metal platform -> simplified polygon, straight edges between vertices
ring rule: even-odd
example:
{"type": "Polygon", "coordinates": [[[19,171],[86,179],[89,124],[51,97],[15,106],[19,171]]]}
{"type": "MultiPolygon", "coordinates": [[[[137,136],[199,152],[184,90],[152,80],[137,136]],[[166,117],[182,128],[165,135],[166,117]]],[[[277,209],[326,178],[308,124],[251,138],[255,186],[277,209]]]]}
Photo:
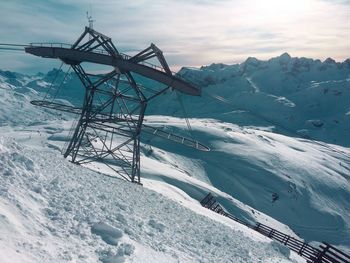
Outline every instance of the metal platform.
{"type": "Polygon", "coordinates": [[[156,66],[141,60],[135,60],[135,58],[121,53],[110,54],[105,51],[97,49],[93,50],[83,50],[75,49],[66,44],[52,43],[34,43],[29,46],[25,47],[25,52],[41,57],[59,59],[70,65],[76,65],[85,62],[100,64],[114,67],[121,73],[130,71],[159,82],[167,86],[169,86],[183,93],[194,96],[201,96],[201,90],[189,83],[173,75],[171,71],[166,72],[164,68],[156,66]]]}
{"type": "MultiPolygon", "coordinates": [[[[189,147],[202,151],[210,151],[210,148],[196,140],[186,137],[169,132],[163,130],[146,124],[142,124],[142,131],[146,133],[160,137],[183,145],[189,147]]],[[[52,102],[40,100],[31,101],[31,104],[38,106],[55,110],[58,110],[78,115],[80,115],[82,111],[82,108],[72,106],[59,103],[52,102]]],[[[95,121],[99,121],[100,125],[105,122],[111,123],[113,121],[118,123],[125,121],[123,118],[113,117],[113,120],[109,119],[111,118],[105,119],[106,115],[100,114],[95,117],[95,121]]],[[[114,132],[118,134],[120,133],[120,128],[118,132],[117,131],[113,131],[113,127],[105,123],[105,129],[108,129],[108,132],[114,132]]],[[[135,116],[134,120],[137,121],[137,116],[135,116]]]]}

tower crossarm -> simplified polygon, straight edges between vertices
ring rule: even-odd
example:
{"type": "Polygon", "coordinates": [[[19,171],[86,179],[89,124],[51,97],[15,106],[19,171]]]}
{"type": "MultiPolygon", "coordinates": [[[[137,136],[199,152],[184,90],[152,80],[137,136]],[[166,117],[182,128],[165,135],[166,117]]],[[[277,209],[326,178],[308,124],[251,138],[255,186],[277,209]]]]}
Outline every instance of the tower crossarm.
{"type": "Polygon", "coordinates": [[[98,53],[96,51],[86,51],[62,47],[40,46],[32,45],[25,47],[25,52],[38,56],[46,58],[52,58],[59,59],[68,64],[73,65],[77,65],[83,62],[95,63],[97,64],[106,65],[114,67],[123,73],[130,71],[148,78],[152,79],[186,94],[196,96],[201,96],[201,90],[193,85],[183,80],[178,77],[146,65],[134,62],[126,57],[125,58],[121,55],[115,56],[103,53],[98,53]]]}

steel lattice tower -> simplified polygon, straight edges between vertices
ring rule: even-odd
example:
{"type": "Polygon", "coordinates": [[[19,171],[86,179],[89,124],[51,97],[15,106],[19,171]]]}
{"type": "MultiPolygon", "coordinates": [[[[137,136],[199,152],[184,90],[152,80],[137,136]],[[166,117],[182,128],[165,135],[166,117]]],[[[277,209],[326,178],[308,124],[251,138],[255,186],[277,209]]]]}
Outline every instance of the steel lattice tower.
{"type": "MultiPolygon", "coordinates": [[[[57,58],[72,67],[85,88],[84,102],[81,108],[77,108],[48,101],[32,101],[33,104],[54,109],[80,114],[79,118],[71,135],[71,139],[64,152],[64,157],[69,157],[73,163],[84,164],[97,161],[103,163],[123,177],[133,182],[140,183],[140,134],[143,127],[147,131],[156,134],[157,130],[143,124],[146,107],[148,102],[171,87],[181,92],[196,96],[200,95],[200,90],[177,76],[173,75],[160,49],[153,44],[149,47],[132,57],[119,52],[112,42],[110,38],[86,26],[84,32],[73,45],[68,48],[64,46],[43,44],[27,46],[24,51],[38,56],[50,58],[57,58]],[[84,69],[85,62],[111,66],[112,70],[106,74],[88,74],[84,69]],[[161,88],[147,90],[137,83],[134,76],[136,74],[153,80],[162,84],[161,88]],[[160,63],[158,67],[145,61],[155,59],[160,63]]],[[[159,136],[202,150],[209,150],[205,146],[187,139],[174,135],[167,135],[157,132],[159,136]]]]}

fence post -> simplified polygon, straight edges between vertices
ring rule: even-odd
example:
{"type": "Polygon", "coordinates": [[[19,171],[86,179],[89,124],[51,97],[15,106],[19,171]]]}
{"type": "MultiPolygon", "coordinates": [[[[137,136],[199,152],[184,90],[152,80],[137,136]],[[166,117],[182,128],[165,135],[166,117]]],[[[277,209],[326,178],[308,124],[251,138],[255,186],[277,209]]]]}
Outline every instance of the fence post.
{"type": "Polygon", "coordinates": [[[200,203],[201,203],[202,206],[205,206],[208,202],[210,199],[211,195],[210,191],[203,199],[200,203]]]}
{"type": "Polygon", "coordinates": [[[324,255],[325,255],[328,250],[330,246],[330,244],[323,242],[323,243],[327,246],[323,248],[322,247],[321,245],[320,248],[322,248],[322,249],[321,253],[319,253],[319,254],[315,261],[313,262],[318,263],[322,263],[322,259],[324,255]]]}
{"type": "Polygon", "coordinates": [[[259,230],[261,223],[257,223],[255,229],[255,230],[259,232],[259,230]]]}
{"type": "Polygon", "coordinates": [[[216,201],[214,196],[209,193],[205,197],[201,202],[202,206],[214,211],[231,219],[249,227],[262,234],[263,235],[280,242],[306,259],[308,263],[313,263],[334,262],[349,262],[350,256],[341,251],[336,248],[325,242],[321,242],[324,244],[319,246],[320,248],[318,249],[306,243],[292,237],[288,235],[282,233],[268,226],[258,222],[256,222],[255,226],[244,221],[226,212],[220,204],[216,201]],[[302,244],[299,250],[298,249],[301,243],[302,244]],[[341,258],[341,255],[345,257],[346,258],[341,258]],[[338,256],[335,252],[339,253],[338,256]],[[275,235],[276,231],[277,231],[277,235],[275,235]],[[337,260],[340,259],[341,261],[337,260]]]}
{"type": "Polygon", "coordinates": [[[216,212],[218,211],[216,210],[220,208],[220,204],[218,202],[214,209],[215,213],[216,212]]]}
{"type": "Polygon", "coordinates": [[[303,243],[303,244],[298,252],[299,255],[303,255],[303,250],[306,244],[307,243],[303,243]]]}
{"type": "Polygon", "coordinates": [[[290,238],[290,236],[287,236],[286,240],[285,241],[284,243],[286,246],[290,238]]]}
{"type": "Polygon", "coordinates": [[[211,198],[207,204],[208,204],[207,208],[211,210],[212,210],[212,208],[215,204],[216,202],[214,198],[211,198]]]}

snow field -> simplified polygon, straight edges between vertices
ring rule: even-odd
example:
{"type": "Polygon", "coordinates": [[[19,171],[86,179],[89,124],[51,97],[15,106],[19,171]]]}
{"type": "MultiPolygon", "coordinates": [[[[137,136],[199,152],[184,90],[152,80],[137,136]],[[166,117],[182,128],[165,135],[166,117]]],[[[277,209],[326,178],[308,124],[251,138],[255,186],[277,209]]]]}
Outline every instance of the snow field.
{"type": "MultiPolygon", "coordinates": [[[[28,101],[42,98],[41,92],[46,90],[56,71],[50,72],[46,75],[26,76],[15,73],[0,71],[0,133],[16,138],[16,143],[5,137],[0,141],[0,262],[37,262],[39,257],[44,262],[282,262],[301,259],[281,246],[229,220],[203,208],[197,202],[210,191],[216,195],[219,202],[234,215],[251,222],[259,221],[293,236],[299,235],[309,241],[328,241],[350,253],[350,227],[349,148],[303,139],[279,135],[272,132],[279,132],[287,135],[309,137],[345,146],[349,146],[349,61],[338,63],[291,57],[286,54],[265,62],[252,58],[239,65],[214,64],[200,69],[184,69],[181,73],[203,85],[203,98],[186,97],[182,98],[192,117],[191,121],[196,139],[210,146],[213,151],[204,153],[162,140],[143,137],[141,164],[144,189],[68,163],[59,153],[67,139],[72,117],[50,110],[35,108],[28,101]]],[[[146,114],[166,114],[180,116],[179,106],[172,92],[153,102],[146,114]]],[[[186,129],[184,119],[165,116],[146,116],[147,122],[154,126],[162,126],[171,131],[183,133],[186,129]]],[[[81,94],[77,79],[71,74],[67,78],[61,99],[70,99],[64,103],[80,104],[81,94]]],[[[88,166],[103,173],[109,173],[99,166],[88,166]]]]}
{"type": "Polygon", "coordinates": [[[37,262],[38,258],[43,262],[95,262],[99,260],[103,262],[291,262],[300,262],[300,258],[281,246],[268,240],[256,233],[249,233],[251,239],[244,232],[250,232],[250,229],[238,230],[197,214],[175,202],[143,187],[109,177],[69,163],[55,152],[30,149],[20,146],[11,139],[2,137],[0,141],[1,157],[1,197],[1,222],[0,226],[1,240],[1,251],[7,251],[1,262],[37,262]]]}

